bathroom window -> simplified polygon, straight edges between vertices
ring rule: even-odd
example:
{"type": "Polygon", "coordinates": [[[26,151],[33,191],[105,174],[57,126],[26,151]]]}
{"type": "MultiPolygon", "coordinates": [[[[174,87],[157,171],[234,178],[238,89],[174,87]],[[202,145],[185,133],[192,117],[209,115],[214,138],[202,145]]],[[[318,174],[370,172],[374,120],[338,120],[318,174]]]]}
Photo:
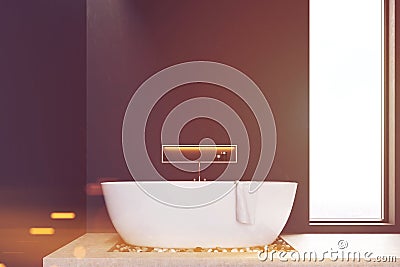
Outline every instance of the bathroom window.
{"type": "Polygon", "coordinates": [[[310,53],[309,62],[310,66],[309,113],[310,126],[309,131],[309,189],[310,194],[309,217],[311,222],[335,222],[339,221],[378,222],[387,221],[390,212],[387,206],[391,192],[390,183],[394,176],[394,140],[394,120],[390,117],[394,110],[394,84],[391,79],[394,75],[393,59],[394,55],[394,32],[392,24],[394,0],[310,0],[310,53]]]}

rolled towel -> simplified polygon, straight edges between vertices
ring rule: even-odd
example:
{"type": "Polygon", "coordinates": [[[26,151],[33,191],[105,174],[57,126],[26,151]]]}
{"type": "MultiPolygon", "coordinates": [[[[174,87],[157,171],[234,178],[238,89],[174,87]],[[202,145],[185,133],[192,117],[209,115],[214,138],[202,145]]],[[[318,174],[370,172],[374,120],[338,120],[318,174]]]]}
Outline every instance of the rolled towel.
{"type": "Polygon", "coordinates": [[[236,219],[239,223],[246,224],[255,224],[256,199],[256,193],[250,193],[250,182],[242,183],[244,182],[235,181],[236,187],[236,219]]]}

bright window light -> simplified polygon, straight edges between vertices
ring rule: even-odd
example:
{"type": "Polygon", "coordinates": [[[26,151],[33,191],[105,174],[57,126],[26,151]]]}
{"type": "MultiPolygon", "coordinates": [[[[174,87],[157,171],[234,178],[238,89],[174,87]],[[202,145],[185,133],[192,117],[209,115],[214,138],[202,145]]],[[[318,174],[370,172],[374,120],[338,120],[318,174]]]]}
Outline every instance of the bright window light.
{"type": "Polygon", "coordinates": [[[310,221],[381,221],[383,210],[382,203],[383,171],[382,167],[383,139],[382,129],[383,125],[383,88],[384,31],[383,27],[384,11],[383,0],[310,0],[310,116],[310,140],[310,163],[309,167],[310,181],[310,221]]]}

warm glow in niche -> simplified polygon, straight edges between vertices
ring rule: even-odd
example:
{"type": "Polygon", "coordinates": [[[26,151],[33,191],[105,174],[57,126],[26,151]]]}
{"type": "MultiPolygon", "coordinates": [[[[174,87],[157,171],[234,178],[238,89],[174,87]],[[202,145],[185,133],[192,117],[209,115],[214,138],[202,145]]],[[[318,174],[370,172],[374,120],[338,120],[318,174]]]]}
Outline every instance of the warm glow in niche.
{"type": "Polygon", "coordinates": [[[237,163],[237,145],[162,145],[161,158],[162,156],[162,163],[224,163],[237,163]]]}
{"type": "Polygon", "coordinates": [[[195,151],[202,150],[217,150],[215,151],[222,150],[232,150],[236,148],[232,146],[223,146],[219,147],[213,146],[176,146],[164,146],[164,150],[197,150],[195,151]]]}

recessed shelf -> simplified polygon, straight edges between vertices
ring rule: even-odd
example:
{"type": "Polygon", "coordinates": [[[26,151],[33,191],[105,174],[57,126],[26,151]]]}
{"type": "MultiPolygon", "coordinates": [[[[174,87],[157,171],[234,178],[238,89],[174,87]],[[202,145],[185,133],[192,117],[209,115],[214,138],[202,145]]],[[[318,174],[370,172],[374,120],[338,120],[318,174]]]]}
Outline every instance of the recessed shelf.
{"type": "Polygon", "coordinates": [[[237,163],[237,145],[162,145],[161,155],[162,159],[162,163],[226,163],[237,163]]]}

